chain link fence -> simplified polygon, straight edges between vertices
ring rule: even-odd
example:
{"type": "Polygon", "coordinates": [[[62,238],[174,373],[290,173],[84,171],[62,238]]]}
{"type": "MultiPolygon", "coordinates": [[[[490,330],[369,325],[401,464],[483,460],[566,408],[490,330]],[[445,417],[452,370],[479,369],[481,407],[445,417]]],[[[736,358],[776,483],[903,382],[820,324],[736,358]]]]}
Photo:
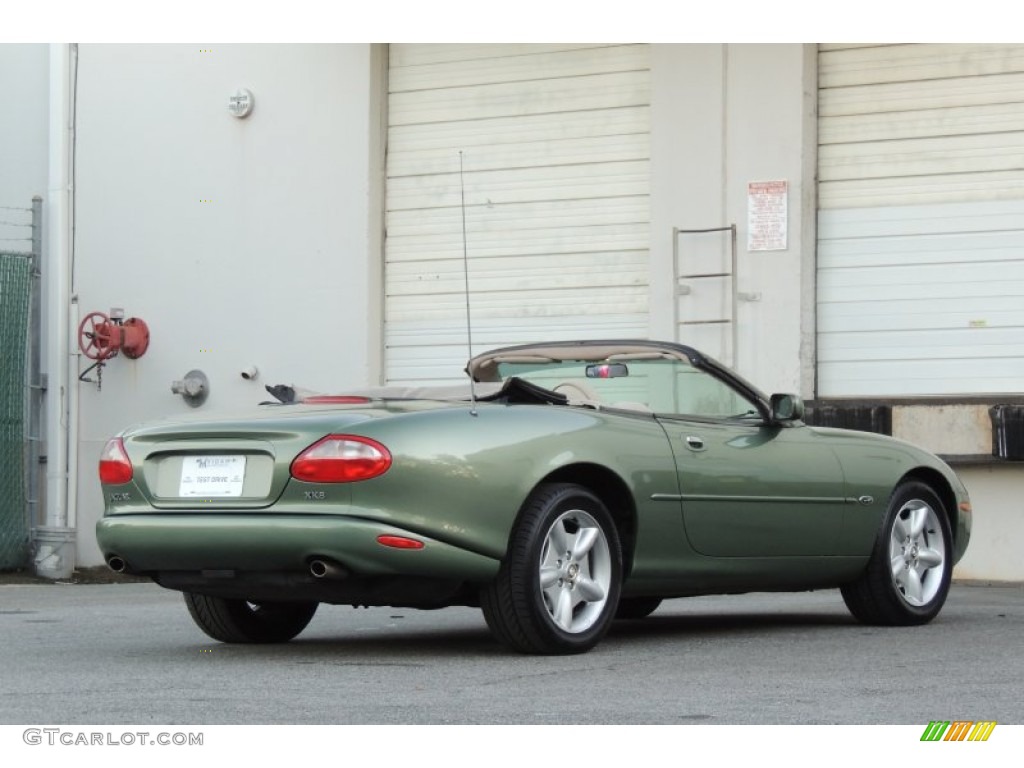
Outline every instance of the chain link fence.
{"type": "Polygon", "coordinates": [[[32,253],[7,249],[17,242],[26,242],[33,248],[32,219],[24,220],[24,212],[32,213],[31,209],[0,207],[0,259],[0,570],[21,568],[27,564],[30,542],[30,517],[26,500],[26,421],[28,394],[26,365],[34,262],[32,253]]]}

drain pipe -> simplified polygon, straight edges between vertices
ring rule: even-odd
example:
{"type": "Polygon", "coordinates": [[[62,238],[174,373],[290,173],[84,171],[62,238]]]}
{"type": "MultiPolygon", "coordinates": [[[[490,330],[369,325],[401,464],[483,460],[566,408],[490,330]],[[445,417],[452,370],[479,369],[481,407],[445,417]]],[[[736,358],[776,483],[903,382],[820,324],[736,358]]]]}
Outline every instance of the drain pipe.
{"type": "MultiPolygon", "coordinates": [[[[79,61],[79,44],[71,44],[68,48],[68,65],[66,69],[69,90],[67,132],[68,150],[65,155],[68,165],[69,182],[66,200],[68,206],[65,255],[68,274],[66,283],[68,292],[68,329],[66,337],[68,345],[67,368],[67,459],[68,473],[66,507],[66,525],[72,532],[72,536],[77,537],[77,527],[80,414],[79,402],[80,384],[78,379],[80,354],[77,344],[78,325],[80,321],[75,268],[75,251],[77,214],[76,177],[75,173],[77,146],[77,84],[79,61]]],[[[77,545],[74,538],[71,543],[71,565],[75,565],[77,545]]]]}
{"type": "Polygon", "coordinates": [[[69,442],[69,357],[70,247],[71,139],[73,128],[71,101],[71,45],[51,43],[49,65],[49,196],[47,256],[43,265],[46,295],[46,354],[47,389],[45,394],[46,442],[46,508],[45,525],[35,529],[35,570],[38,576],[54,579],[68,578],[75,569],[75,530],[68,514],[68,496],[76,491],[68,485],[69,454],[78,452],[69,442]]]}

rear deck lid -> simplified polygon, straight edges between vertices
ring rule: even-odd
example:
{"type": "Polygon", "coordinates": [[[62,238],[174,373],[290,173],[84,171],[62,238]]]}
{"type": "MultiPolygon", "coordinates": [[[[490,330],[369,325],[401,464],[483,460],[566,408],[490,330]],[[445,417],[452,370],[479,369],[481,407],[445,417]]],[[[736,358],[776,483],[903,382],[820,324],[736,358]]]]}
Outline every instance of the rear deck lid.
{"type": "Polygon", "coordinates": [[[373,419],[394,415],[394,408],[334,407],[277,407],[234,418],[203,420],[186,418],[149,425],[127,431],[122,437],[125,450],[134,468],[134,482],[149,504],[160,510],[233,509],[256,509],[269,507],[280,497],[290,479],[289,467],[294,458],[306,448],[328,434],[358,431],[359,425],[373,419]]]}

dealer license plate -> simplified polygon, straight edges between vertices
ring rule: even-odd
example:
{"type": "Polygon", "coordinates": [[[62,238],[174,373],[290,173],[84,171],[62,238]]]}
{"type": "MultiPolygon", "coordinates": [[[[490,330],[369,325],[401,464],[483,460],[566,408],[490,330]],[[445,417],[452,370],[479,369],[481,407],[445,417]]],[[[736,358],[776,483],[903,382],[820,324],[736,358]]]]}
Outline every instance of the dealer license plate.
{"type": "Polygon", "coordinates": [[[246,457],[237,455],[216,455],[212,456],[188,456],[183,458],[181,476],[179,487],[179,497],[189,497],[220,498],[241,496],[244,482],[246,457]]]}

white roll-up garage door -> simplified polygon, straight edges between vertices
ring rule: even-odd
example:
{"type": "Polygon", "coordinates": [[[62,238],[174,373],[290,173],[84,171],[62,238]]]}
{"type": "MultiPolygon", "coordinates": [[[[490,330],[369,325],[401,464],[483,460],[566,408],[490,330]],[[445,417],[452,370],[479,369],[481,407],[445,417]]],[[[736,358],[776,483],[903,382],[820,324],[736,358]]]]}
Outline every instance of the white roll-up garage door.
{"type": "Polygon", "coordinates": [[[820,396],[896,396],[1018,393],[1024,390],[1024,45],[932,45],[834,46],[822,46],[819,55],[819,144],[818,347],[820,396]]]}
{"type": "Polygon", "coordinates": [[[474,353],[499,345],[560,338],[646,337],[648,326],[649,55],[646,45],[416,45],[390,45],[385,260],[385,367],[389,382],[439,382],[457,377],[468,355],[459,166],[461,150],[464,169],[466,236],[474,353]]]}

